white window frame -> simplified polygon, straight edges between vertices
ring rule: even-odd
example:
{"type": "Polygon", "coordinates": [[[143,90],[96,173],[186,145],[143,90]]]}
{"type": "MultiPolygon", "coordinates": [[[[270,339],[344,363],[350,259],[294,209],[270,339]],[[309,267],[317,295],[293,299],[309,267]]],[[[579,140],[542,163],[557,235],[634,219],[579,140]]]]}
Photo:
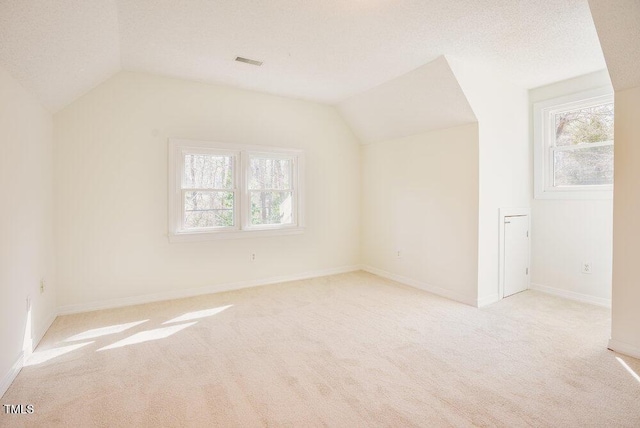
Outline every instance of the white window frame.
{"type": "MultiPolygon", "coordinates": [[[[534,162],[534,195],[536,199],[611,199],[613,195],[613,185],[592,185],[554,186],[554,177],[553,162],[555,150],[574,150],[579,147],[562,148],[554,146],[555,134],[553,115],[559,112],[589,107],[595,105],[613,102],[613,90],[609,87],[604,87],[569,95],[540,102],[533,104],[534,162]]],[[[590,147],[613,144],[612,142],[589,144],[590,147]]]]}
{"type": "Polygon", "coordinates": [[[246,238],[298,234],[304,232],[304,154],[301,150],[285,148],[221,143],[197,140],[169,139],[169,163],[168,204],[169,242],[197,241],[236,238],[246,238]],[[221,189],[234,192],[234,225],[229,227],[190,229],[184,229],[184,192],[192,189],[183,189],[182,182],[184,175],[184,155],[189,154],[212,154],[229,155],[234,157],[234,189],[221,189]],[[292,223],[284,225],[251,225],[250,214],[249,163],[251,157],[261,157],[281,159],[290,159],[292,163],[291,187],[292,197],[292,223]]]}

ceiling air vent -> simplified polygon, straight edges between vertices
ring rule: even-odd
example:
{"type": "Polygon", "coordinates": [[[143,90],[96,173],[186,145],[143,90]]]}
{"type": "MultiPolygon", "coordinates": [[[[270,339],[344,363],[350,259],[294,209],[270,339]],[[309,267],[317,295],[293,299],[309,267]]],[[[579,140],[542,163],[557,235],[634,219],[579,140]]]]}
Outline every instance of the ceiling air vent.
{"type": "Polygon", "coordinates": [[[242,57],[236,57],[235,61],[241,62],[257,66],[260,66],[264,63],[263,62],[242,57]]]}

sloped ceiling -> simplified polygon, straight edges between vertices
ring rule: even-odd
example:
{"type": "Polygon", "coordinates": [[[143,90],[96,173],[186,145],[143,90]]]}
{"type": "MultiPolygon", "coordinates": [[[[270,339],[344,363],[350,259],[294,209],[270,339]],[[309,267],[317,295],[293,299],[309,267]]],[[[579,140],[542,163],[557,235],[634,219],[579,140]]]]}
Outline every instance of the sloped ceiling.
{"type": "Polygon", "coordinates": [[[445,57],[443,56],[423,66],[404,75],[348,99],[338,105],[339,110],[354,132],[363,143],[370,143],[413,135],[433,130],[456,126],[467,123],[475,122],[476,118],[445,57]]]}
{"type": "Polygon", "coordinates": [[[202,81],[235,85],[282,95],[336,103],[409,72],[445,54],[482,63],[499,71],[520,86],[532,87],[605,68],[604,62],[586,0],[539,0],[517,1],[493,0],[307,0],[50,0],[0,0],[0,64],[24,85],[35,92],[46,106],[55,111],[119,70],[143,71],[202,81]],[[264,61],[262,68],[234,62],[236,55],[264,61]]]}
{"type": "Polygon", "coordinates": [[[589,3],[602,47],[613,86],[617,90],[622,90],[634,87],[640,87],[640,0],[634,0],[590,0],[589,3]]]}
{"type": "Polygon", "coordinates": [[[0,0],[0,65],[38,96],[43,105],[53,111],[58,109],[97,85],[121,69],[119,45],[117,8],[114,1],[92,0],[63,0],[47,1],[25,0],[0,0]]]}

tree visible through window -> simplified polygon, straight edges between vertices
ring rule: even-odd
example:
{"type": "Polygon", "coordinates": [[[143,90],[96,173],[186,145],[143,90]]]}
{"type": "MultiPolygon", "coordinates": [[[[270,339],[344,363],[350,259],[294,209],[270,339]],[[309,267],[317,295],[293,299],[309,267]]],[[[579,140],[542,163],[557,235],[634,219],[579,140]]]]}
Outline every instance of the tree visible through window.
{"type": "Polygon", "coordinates": [[[609,185],[613,183],[613,140],[614,106],[611,102],[603,104],[572,110],[554,113],[555,135],[555,143],[553,149],[554,186],[593,185],[609,185]]]}
{"type": "Polygon", "coordinates": [[[291,184],[292,166],[292,159],[285,159],[258,157],[251,157],[250,162],[250,172],[249,187],[251,207],[251,225],[278,224],[289,224],[293,221],[292,214],[292,197],[293,193],[291,184]]]}
{"type": "Polygon", "coordinates": [[[614,103],[612,90],[608,88],[599,88],[537,103],[533,106],[534,128],[534,164],[535,198],[565,198],[592,199],[611,198],[614,178],[614,103]]]}
{"type": "Polygon", "coordinates": [[[204,237],[232,237],[245,232],[259,236],[281,233],[300,233],[303,227],[302,178],[303,154],[300,150],[214,143],[184,140],[171,140],[169,146],[170,168],[169,211],[170,239],[184,240],[197,239],[197,235],[204,237]]]}
{"type": "Polygon", "coordinates": [[[188,229],[215,227],[229,227],[234,225],[234,156],[227,155],[185,154],[184,159],[184,170],[183,187],[185,191],[184,227],[188,229]]]}

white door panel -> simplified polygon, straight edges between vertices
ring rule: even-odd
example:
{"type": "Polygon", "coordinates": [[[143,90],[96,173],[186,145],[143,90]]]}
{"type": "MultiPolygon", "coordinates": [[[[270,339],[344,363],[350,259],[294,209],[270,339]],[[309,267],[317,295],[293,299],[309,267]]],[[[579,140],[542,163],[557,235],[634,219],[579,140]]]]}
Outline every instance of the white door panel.
{"type": "Polygon", "coordinates": [[[504,234],[504,297],[523,291],[529,288],[529,226],[528,216],[509,216],[505,217],[504,234]]]}

